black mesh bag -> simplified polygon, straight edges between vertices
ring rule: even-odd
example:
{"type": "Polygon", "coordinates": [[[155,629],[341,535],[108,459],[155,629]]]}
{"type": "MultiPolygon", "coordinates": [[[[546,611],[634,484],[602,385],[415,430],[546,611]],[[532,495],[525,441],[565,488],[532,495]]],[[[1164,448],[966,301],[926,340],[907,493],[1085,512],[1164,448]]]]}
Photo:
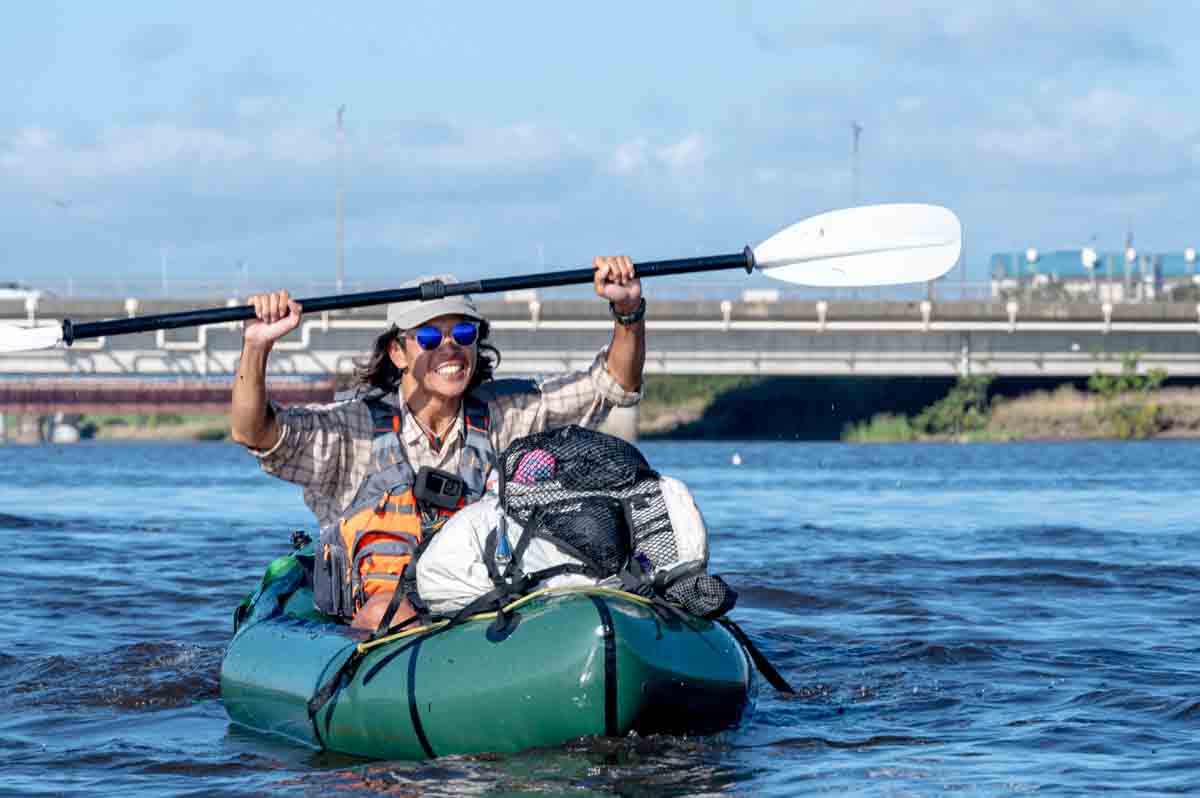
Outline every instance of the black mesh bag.
{"type": "Polygon", "coordinates": [[[669,585],[665,591],[665,597],[686,609],[690,614],[707,619],[713,619],[726,614],[735,606],[738,593],[719,576],[707,574],[698,575],[682,577],[669,585]]]}
{"type": "Polygon", "coordinates": [[[642,582],[638,587],[626,582],[626,587],[647,596],[660,595],[699,617],[716,618],[730,610],[737,595],[721,578],[704,573],[704,563],[681,563],[675,531],[657,473],[634,446],[618,438],[574,425],[519,438],[500,457],[502,476],[500,498],[503,513],[531,531],[565,544],[563,552],[594,564],[600,578],[633,571],[642,582]]]}
{"type": "Polygon", "coordinates": [[[604,578],[617,573],[628,566],[631,553],[631,536],[625,514],[620,502],[606,497],[590,496],[553,505],[543,506],[535,523],[536,534],[542,536],[548,535],[555,543],[566,544],[568,554],[582,555],[579,559],[596,567],[598,578],[604,578]]]}
{"type": "Polygon", "coordinates": [[[604,492],[631,486],[640,479],[654,473],[636,447],[619,438],[573,425],[517,439],[501,456],[506,486],[521,484],[521,467],[530,453],[540,450],[553,458],[553,466],[543,473],[552,473],[551,480],[565,491],[604,492]]]}

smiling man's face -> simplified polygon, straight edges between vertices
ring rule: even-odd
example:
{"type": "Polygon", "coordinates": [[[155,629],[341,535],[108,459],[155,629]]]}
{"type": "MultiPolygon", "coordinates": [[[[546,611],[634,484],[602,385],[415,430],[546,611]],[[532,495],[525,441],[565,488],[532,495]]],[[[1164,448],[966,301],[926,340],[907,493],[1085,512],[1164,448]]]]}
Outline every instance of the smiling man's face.
{"type": "Polygon", "coordinates": [[[421,327],[434,327],[441,332],[441,341],[436,348],[426,350],[419,344],[416,330],[408,330],[391,345],[390,353],[393,363],[404,372],[401,389],[406,401],[418,400],[424,395],[444,401],[459,398],[465,393],[473,375],[477,360],[477,341],[467,346],[460,345],[451,334],[456,324],[476,321],[460,315],[437,316],[421,327]]]}

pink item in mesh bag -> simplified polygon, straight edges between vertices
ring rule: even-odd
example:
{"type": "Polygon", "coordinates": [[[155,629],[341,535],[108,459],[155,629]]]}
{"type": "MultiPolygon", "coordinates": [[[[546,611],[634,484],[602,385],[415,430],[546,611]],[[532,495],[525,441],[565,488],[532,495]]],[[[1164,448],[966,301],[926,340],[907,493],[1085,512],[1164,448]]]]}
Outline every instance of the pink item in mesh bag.
{"type": "Polygon", "coordinates": [[[531,485],[554,478],[556,465],[556,458],[548,451],[539,448],[528,452],[522,457],[515,471],[512,481],[521,484],[531,485]]]}

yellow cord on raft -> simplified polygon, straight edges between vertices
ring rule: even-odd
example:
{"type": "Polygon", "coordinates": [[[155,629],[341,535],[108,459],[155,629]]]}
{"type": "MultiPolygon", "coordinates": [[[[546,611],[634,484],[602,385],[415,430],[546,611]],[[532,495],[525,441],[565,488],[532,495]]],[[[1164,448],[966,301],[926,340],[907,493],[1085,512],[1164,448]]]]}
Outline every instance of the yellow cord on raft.
{"type": "MultiPolygon", "coordinates": [[[[555,588],[542,588],[515,600],[502,608],[502,612],[510,612],[535,599],[552,594],[580,593],[606,596],[628,600],[648,606],[652,605],[651,601],[642,596],[617,589],[594,586],[568,586],[555,588]]],[[[426,625],[409,629],[358,645],[357,650],[361,655],[378,646],[408,637],[433,631],[446,626],[449,622],[444,620],[426,625]]],[[[492,619],[497,616],[498,612],[487,612],[470,616],[467,621],[475,621],[492,619]]]]}

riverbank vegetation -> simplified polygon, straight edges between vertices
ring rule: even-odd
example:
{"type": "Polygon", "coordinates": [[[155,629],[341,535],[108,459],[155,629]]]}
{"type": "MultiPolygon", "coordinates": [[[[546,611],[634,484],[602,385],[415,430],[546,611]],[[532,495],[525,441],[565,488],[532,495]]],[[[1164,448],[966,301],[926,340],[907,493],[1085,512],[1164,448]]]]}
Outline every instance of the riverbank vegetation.
{"type": "MultiPolygon", "coordinates": [[[[699,422],[716,398],[730,392],[751,391],[761,379],[732,375],[656,375],[647,379],[639,412],[639,433],[648,436],[666,433],[699,422]]],[[[227,414],[182,414],[97,414],[71,417],[64,422],[75,426],[83,439],[108,440],[229,440],[230,424],[227,414]]],[[[12,442],[36,443],[42,436],[35,419],[9,415],[7,439],[12,442]]]]}
{"type": "Polygon", "coordinates": [[[1200,437],[1200,389],[1163,387],[1168,375],[1162,369],[1139,373],[1137,354],[1125,355],[1120,374],[1094,374],[1088,381],[1086,391],[1067,384],[1048,391],[1037,391],[1017,397],[988,397],[988,389],[994,379],[986,375],[961,378],[943,398],[913,416],[883,413],[872,416],[869,420],[847,425],[842,439],[851,442],[1065,440],[1082,439],[1140,439],[1154,437],[1200,437]]]}
{"type": "Polygon", "coordinates": [[[80,424],[81,437],[103,440],[223,440],[229,437],[230,426],[228,416],[223,414],[152,414],[146,415],[125,414],[121,415],[89,415],[82,418],[80,424]]]}
{"type": "MultiPolygon", "coordinates": [[[[645,439],[845,440],[854,442],[1051,440],[1093,438],[1200,437],[1200,389],[1167,385],[1164,371],[1139,372],[1136,355],[1127,355],[1118,374],[1098,374],[1074,384],[1002,381],[983,374],[958,380],[905,377],[759,377],[728,375],[652,375],[647,378],[639,414],[639,435],[645,439]]],[[[229,419],[226,414],[180,414],[148,415],[95,415],[63,419],[78,429],[82,437],[103,440],[229,440],[229,419]]],[[[7,441],[32,443],[45,438],[35,419],[7,416],[7,441]]]]}
{"type": "Polygon", "coordinates": [[[223,440],[228,438],[230,429],[227,415],[221,414],[93,414],[80,417],[74,422],[82,438],[100,440],[223,440]]]}
{"type": "Polygon", "coordinates": [[[733,375],[653,375],[646,378],[642,400],[639,407],[639,434],[651,436],[669,434],[678,429],[697,424],[704,417],[718,397],[732,392],[750,391],[763,382],[761,378],[733,375]]]}

